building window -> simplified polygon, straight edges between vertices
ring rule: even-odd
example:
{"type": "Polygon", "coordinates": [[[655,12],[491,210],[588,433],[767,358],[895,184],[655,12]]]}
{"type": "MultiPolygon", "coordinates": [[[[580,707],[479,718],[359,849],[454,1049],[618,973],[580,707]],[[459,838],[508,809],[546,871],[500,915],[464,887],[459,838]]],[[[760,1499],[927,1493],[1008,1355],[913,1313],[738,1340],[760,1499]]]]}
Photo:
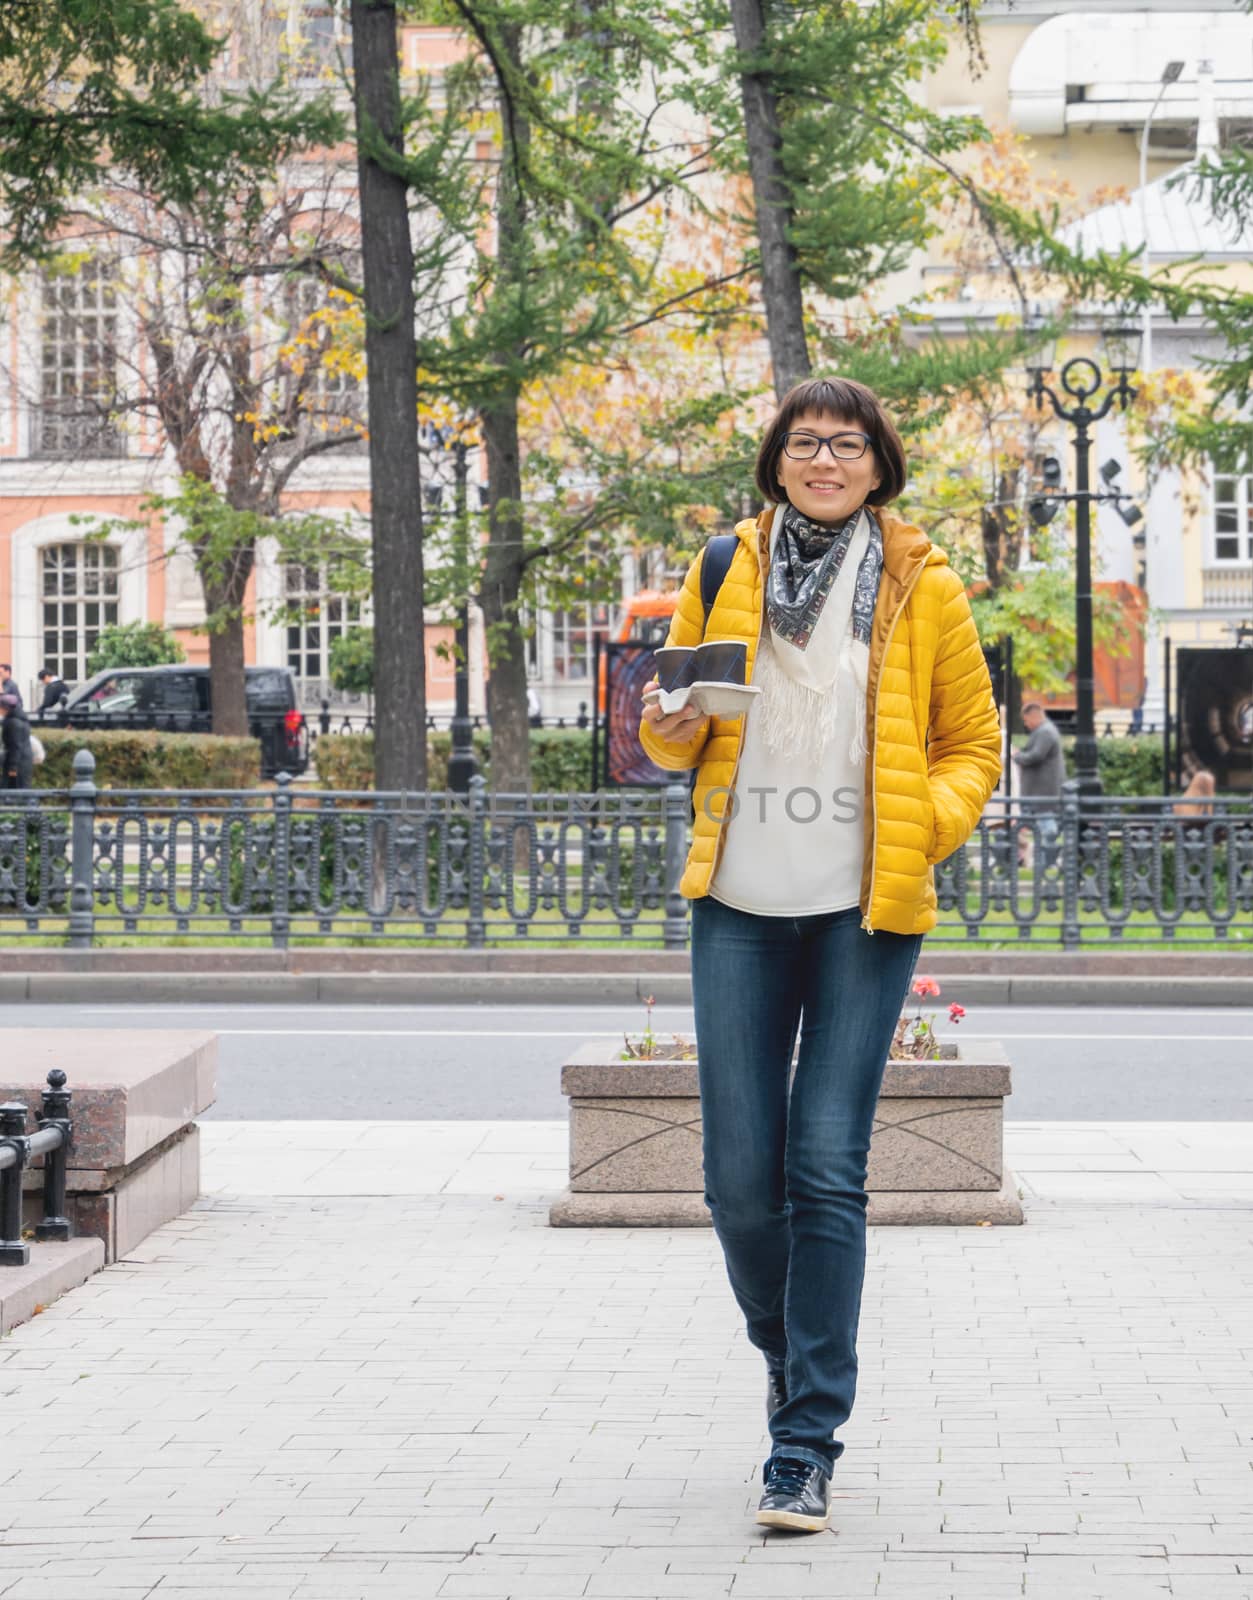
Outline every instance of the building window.
{"type": "Polygon", "coordinates": [[[298,78],[320,80],[339,77],[352,65],[352,42],[347,0],[303,0],[291,6],[288,23],[294,75],[298,78]]]}
{"type": "Polygon", "coordinates": [[[591,678],[593,639],[598,632],[603,640],[609,636],[609,604],[582,605],[570,610],[554,610],[549,614],[553,645],[553,676],[556,681],[580,681],[591,678]]]}
{"type": "Polygon", "coordinates": [[[1253,560],[1253,509],[1250,492],[1253,475],[1246,474],[1238,476],[1219,476],[1215,477],[1213,552],[1215,563],[1248,563],[1253,560]]]}
{"type": "Polygon", "coordinates": [[[289,564],[285,570],[285,595],[287,611],[287,665],[298,679],[321,688],[330,678],[330,653],[333,642],[362,621],[362,600],[332,590],[328,585],[325,568],[289,564]]]}
{"type": "Polygon", "coordinates": [[[539,632],[535,624],[534,612],[530,606],[524,602],[520,602],[518,610],[518,624],[523,633],[525,668],[528,681],[540,679],[542,675],[539,632]]]}
{"type": "Polygon", "coordinates": [[[123,453],[123,436],[106,414],[116,397],[117,304],[111,264],[90,259],[73,274],[44,277],[42,291],[40,400],[35,451],[42,456],[114,456],[123,453]]]}
{"type": "Polygon", "coordinates": [[[119,558],[117,548],[98,544],[64,543],[45,547],[42,554],[43,664],[71,684],[87,676],[87,662],[102,629],[118,622],[119,558]]]}
{"type": "MultiPolygon", "coordinates": [[[[346,435],[344,448],[352,452],[366,445],[359,426],[365,418],[365,386],[346,359],[344,313],[351,308],[347,291],[339,290],[318,277],[303,275],[290,280],[285,293],[288,340],[285,355],[301,411],[315,429],[330,436],[346,435]]],[[[350,281],[360,281],[360,259],[350,254],[339,263],[350,281]]]]}

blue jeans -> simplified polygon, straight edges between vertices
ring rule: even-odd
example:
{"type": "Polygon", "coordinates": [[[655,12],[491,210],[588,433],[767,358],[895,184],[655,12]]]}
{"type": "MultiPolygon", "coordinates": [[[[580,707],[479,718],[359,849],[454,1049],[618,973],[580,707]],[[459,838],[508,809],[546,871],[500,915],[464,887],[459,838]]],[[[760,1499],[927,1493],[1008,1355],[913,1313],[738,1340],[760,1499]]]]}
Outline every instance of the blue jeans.
{"type": "Polygon", "coordinates": [[[923,936],[862,931],[859,908],[797,917],[757,915],[729,907],[707,895],[692,900],[692,977],[703,1127],[705,1195],[750,1340],[773,1366],[786,1365],[787,1400],[770,1419],[773,1453],[797,1456],[830,1471],[845,1447],[833,1435],[851,1414],[857,1375],[856,1341],[866,1256],[866,1170],[873,1120],[890,1043],[918,956],[923,936]],[[800,1045],[796,1071],[789,1077],[798,1028],[800,1045]]]}

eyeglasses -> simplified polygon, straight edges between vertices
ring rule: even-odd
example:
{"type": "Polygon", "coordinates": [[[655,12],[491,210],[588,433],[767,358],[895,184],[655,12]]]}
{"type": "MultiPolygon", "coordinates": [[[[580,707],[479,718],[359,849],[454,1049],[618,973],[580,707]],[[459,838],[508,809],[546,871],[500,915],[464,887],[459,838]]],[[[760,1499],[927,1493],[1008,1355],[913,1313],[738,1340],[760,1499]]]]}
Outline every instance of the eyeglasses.
{"type": "Polygon", "coordinates": [[[828,436],[818,436],[808,432],[790,432],[783,436],[783,452],[791,459],[801,461],[813,460],[820,452],[822,445],[826,444],[834,460],[856,460],[863,456],[866,450],[873,442],[870,436],[857,432],[842,432],[828,436]]]}

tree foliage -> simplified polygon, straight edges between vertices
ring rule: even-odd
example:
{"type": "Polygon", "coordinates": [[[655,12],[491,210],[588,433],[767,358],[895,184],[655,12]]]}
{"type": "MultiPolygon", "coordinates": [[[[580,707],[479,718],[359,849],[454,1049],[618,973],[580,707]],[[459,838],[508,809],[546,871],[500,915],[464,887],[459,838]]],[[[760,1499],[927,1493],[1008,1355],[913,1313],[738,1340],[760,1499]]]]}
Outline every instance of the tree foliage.
{"type": "Polygon", "coordinates": [[[159,623],[134,621],[105,627],[99,634],[96,645],[87,662],[88,676],[110,668],[125,667],[141,667],[180,663],[185,660],[185,653],[179,640],[159,623]]]}
{"type": "MultiPolygon", "coordinates": [[[[353,627],[333,640],[330,651],[330,679],[334,688],[340,692],[358,695],[372,695],[374,691],[374,630],[367,627],[353,627]]],[[[416,706],[411,713],[418,714],[416,706]]],[[[425,716],[420,719],[425,726],[425,716]]]]}
{"type": "Polygon", "coordinates": [[[242,175],[271,168],[280,150],[334,137],[341,123],[325,100],[312,103],[274,81],[262,92],[254,88],[204,93],[223,44],[191,10],[172,0],[6,0],[0,8],[0,198],[7,224],[0,264],[12,271],[48,256],[77,199],[106,177],[141,181],[148,190],[181,205],[202,204],[207,191],[225,197],[242,175]]]}

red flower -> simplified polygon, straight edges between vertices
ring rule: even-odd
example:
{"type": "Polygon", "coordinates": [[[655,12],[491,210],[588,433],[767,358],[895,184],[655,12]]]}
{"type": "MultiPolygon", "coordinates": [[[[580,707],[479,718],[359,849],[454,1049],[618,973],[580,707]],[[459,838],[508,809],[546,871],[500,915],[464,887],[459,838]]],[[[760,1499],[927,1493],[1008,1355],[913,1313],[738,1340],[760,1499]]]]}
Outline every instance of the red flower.
{"type": "Polygon", "coordinates": [[[965,1008],[955,1002],[949,1004],[949,1018],[951,1022],[955,1023],[959,1021],[966,1015],[965,1008]]]}
{"type": "Polygon", "coordinates": [[[912,992],[919,997],[932,996],[938,996],[942,990],[934,978],[930,977],[919,977],[914,980],[912,986],[912,992]]]}

